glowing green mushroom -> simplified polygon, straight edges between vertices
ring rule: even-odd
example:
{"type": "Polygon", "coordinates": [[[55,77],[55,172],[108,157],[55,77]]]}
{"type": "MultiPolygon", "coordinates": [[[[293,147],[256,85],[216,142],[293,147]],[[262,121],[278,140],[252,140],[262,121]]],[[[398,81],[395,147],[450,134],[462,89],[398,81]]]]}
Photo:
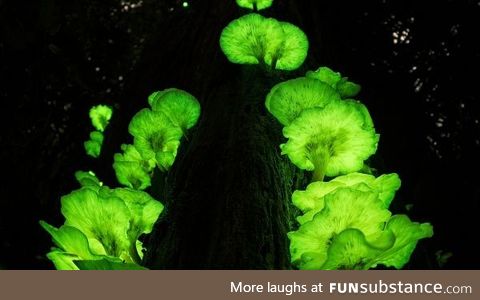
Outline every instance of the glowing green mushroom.
{"type": "Polygon", "coordinates": [[[130,213],[129,227],[127,233],[129,244],[129,256],[136,262],[140,262],[141,258],[144,255],[141,253],[142,243],[137,239],[143,234],[147,234],[151,232],[154,224],[160,215],[164,208],[163,204],[151,197],[149,194],[142,191],[126,188],[117,188],[112,190],[105,190],[101,197],[105,198],[109,198],[111,197],[120,199],[124,202],[130,213]]]}
{"type": "Polygon", "coordinates": [[[312,220],[315,214],[321,211],[324,207],[324,197],[339,188],[349,187],[350,189],[366,192],[372,191],[378,193],[378,197],[387,209],[394,197],[395,193],[399,188],[401,183],[398,175],[394,173],[381,176],[377,178],[375,176],[359,173],[352,173],[337,177],[327,182],[316,181],[308,185],[305,191],[299,190],[295,191],[292,196],[292,203],[301,210],[305,214],[296,218],[301,225],[312,220]]]}
{"type": "Polygon", "coordinates": [[[77,228],[90,240],[97,240],[103,247],[106,254],[115,257],[124,257],[129,251],[130,244],[127,233],[130,225],[130,212],[128,208],[122,200],[116,197],[103,197],[93,190],[86,188],[82,188],[62,197],[61,202],[62,203],[61,210],[66,219],[65,225],[77,228]]]}
{"type": "Polygon", "coordinates": [[[100,155],[104,137],[101,131],[92,131],[90,134],[90,138],[88,141],[84,142],[84,147],[86,151],[87,155],[97,158],[100,155]]]}
{"type": "Polygon", "coordinates": [[[374,240],[378,239],[384,225],[388,220],[391,214],[379,199],[377,194],[373,192],[364,192],[348,188],[340,188],[335,191],[325,196],[325,208],[314,217],[313,220],[302,225],[297,231],[288,233],[288,236],[291,242],[290,246],[290,250],[292,262],[301,269],[321,269],[323,265],[328,258],[328,250],[331,240],[345,229],[354,228],[362,231],[368,240],[374,240]]]}
{"type": "Polygon", "coordinates": [[[265,18],[260,15],[252,13],[241,17],[231,22],[222,32],[220,39],[220,47],[230,62],[241,64],[260,64],[269,66],[271,69],[288,70],[293,70],[298,68],[302,64],[306,57],[308,50],[308,40],[305,34],[297,27],[291,24],[280,22],[272,18],[265,18]]]}
{"type": "Polygon", "coordinates": [[[316,79],[326,83],[337,90],[343,99],[353,97],[357,95],[361,91],[361,86],[355,83],[348,81],[348,77],[342,77],[340,73],[334,71],[327,67],[321,67],[315,71],[309,71],[306,73],[306,77],[316,79]]]}
{"type": "Polygon", "coordinates": [[[386,225],[385,230],[392,232],[395,237],[394,245],[386,251],[384,251],[369,262],[372,267],[374,267],[379,264],[400,269],[410,260],[410,257],[416,247],[418,240],[431,237],[433,236],[433,228],[431,224],[427,223],[421,223],[413,222],[405,215],[396,215],[391,217],[386,225]]]}
{"type": "Polygon", "coordinates": [[[165,114],[173,124],[181,128],[184,134],[185,134],[187,130],[194,126],[197,122],[199,118],[201,110],[198,100],[192,95],[185,91],[173,88],[160,92],[156,92],[149,96],[149,102],[153,111],[165,114]]]}
{"type": "Polygon", "coordinates": [[[359,103],[353,102],[337,101],[331,103],[323,108],[311,108],[304,111],[288,126],[284,128],[283,135],[289,139],[287,143],[281,145],[282,154],[286,154],[295,165],[301,169],[314,171],[313,181],[322,181],[325,174],[331,177],[343,174],[359,171],[363,166],[365,160],[375,153],[379,137],[374,129],[366,119],[365,115],[366,109],[359,103]]]}
{"type": "Polygon", "coordinates": [[[326,84],[317,80],[303,77],[302,78],[292,79],[275,85],[267,96],[265,104],[267,109],[278,121],[284,125],[288,125],[294,120],[306,109],[316,107],[322,108],[331,102],[340,101],[340,96],[335,90],[326,84]]]}
{"type": "Polygon", "coordinates": [[[165,114],[155,112],[149,109],[141,109],[132,119],[129,125],[129,131],[132,136],[134,136],[134,146],[145,161],[155,160],[159,168],[163,171],[167,171],[172,165],[176,156],[177,151],[183,132],[181,128],[173,124],[165,114]]]}
{"type": "Polygon", "coordinates": [[[92,124],[95,128],[97,130],[101,132],[103,132],[108,125],[113,113],[112,108],[106,105],[99,105],[92,107],[89,112],[89,114],[92,124]]]}
{"type": "Polygon", "coordinates": [[[282,45],[274,52],[265,53],[265,62],[274,69],[285,70],[295,70],[301,66],[306,58],[309,46],[308,38],[302,30],[296,26],[286,22],[280,22],[283,32],[284,39],[282,45]]]}
{"type": "Polygon", "coordinates": [[[339,188],[325,196],[325,208],[315,215],[312,221],[305,223],[296,231],[287,234],[291,242],[290,247],[292,262],[300,269],[368,269],[381,264],[389,267],[402,268],[409,259],[419,239],[433,236],[432,226],[427,223],[421,224],[410,221],[407,216],[399,215],[391,217],[389,212],[378,193],[365,187],[360,189],[344,188],[339,188]]]}
{"type": "Polygon", "coordinates": [[[275,53],[280,48],[283,41],[283,32],[281,24],[277,21],[271,18],[267,19],[260,15],[251,13],[234,20],[222,31],[220,39],[220,45],[223,52],[232,63],[243,64],[257,64],[264,63],[265,53],[275,53]]]}
{"type": "Polygon", "coordinates": [[[237,5],[241,7],[250,9],[255,11],[258,10],[262,10],[268,8],[272,5],[273,1],[274,0],[236,0],[237,5]]]}
{"type": "Polygon", "coordinates": [[[141,190],[145,189],[151,185],[151,175],[155,165],[155,159],[148,160],[144,160],[141,155],[133,145],[124,145],[121,146],[123,154],[118,153],[114,154],[114,161],[113,166],[118,182],[128,187],[141,190]]]}
{"type": "Polygon", "coordinates": [[[74,227],[68,226],[63,226],[58,229],[41,220],[40,225],[51,235],[54,243],[58,248],[54,248],[47,256],[54,264],[57,270],[77,270],[77,268],[73,261],[76,260],[90,260],[101,259],[104,252],[97,253],[90,247],[88,239],[81,231],[74,227]]]}
{"type": "Polygon", "coordinates": [[[90,171],[86,172],[87,171],[79,171],[75,172],[75,177],[82,187],[88,187],[94,189],[96,192],[103,184],[97,177],[94,172],[90,171]]]}

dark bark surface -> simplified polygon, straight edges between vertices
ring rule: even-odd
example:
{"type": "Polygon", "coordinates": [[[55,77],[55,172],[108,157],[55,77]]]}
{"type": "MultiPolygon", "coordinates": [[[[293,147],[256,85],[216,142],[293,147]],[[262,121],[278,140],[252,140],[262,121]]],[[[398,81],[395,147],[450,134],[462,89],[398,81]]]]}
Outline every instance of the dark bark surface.
{"type": "Polygon", "coordinates": [[[293,220],[290,205],[290,200],[297,177],[296,169],[280,154],[281,126],[264,109],[264,98],[275,81],[274,77],[267,76],[257,67],[244,67],[242,75],[213,92],[203,111],[202,119],[192,139],[167,177],[166,194],[167,212],[158,223],[150,241],[145,262],[149,268],[186,269],[285,269],[290,268],[287,233],[293,220]]]}

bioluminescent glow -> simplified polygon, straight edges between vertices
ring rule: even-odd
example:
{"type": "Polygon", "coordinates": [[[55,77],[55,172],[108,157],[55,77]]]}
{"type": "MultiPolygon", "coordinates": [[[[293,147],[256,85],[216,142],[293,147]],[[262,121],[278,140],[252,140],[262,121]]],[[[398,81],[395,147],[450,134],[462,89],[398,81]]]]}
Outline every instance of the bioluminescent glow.
{"type": "Polygon", "coordinates": [[[90,134],[90,138],[89,140],[84,142],[84,147],[87,154],[88,155],[92,157],[96,158],[100,155],[103,143],[104,137],[102,132],[98,131],[92,131],[90,134]]]}
{"type": "Polygon", "coordinates": [[[230,62],[241,64],[264,64],[272,69],[287,70],[296,70],[304,61],[308,52],[308,40],[305,34],[297,27],[291,24],[278,21],[272,18],[266,18],[258,14],[253,13],[241,17],[231,22],[222,32],[220,39],[220,47],[230,62]]]}
{"type": "Polygon", "coordinates": [[[58,248],[53,249],[47,256],[55,265],[57,269],[66,270],[74,270],[79,269],[75,261],[92,260],[107,260],[113,263],[139,264],[142,256],[142,244],[138,239],[140,235],[150,233],[156,220],[164,209],[163,205],[148,194],[144,192],[128,188],[120,188],[112,189],[100,185],[100,181],[93,175],[87,172],[77,172],[76,176],[83,187],[61,198],[61,211],[65,218],[65,224],[58,229],[43,221],[39,222],[45,230],[50,233],[53,241],[58,248]]]}
{"type": "Polygon", "coordinates": [[[187,130],[194,126],[197,122],[200,116],[201,110],[198,100],[192,95],[187,92],[178,89],[173,88],[151,94],[148,99],[153,111],[161,113],[167,116],[172,123],[173,124],[181,128],[184,134],[185,134],[187,130]]]}
{"type": "Polygon", "coordinates": [[[365,191],[372,191],[378,193],[378,197],[387,209],[394,197],[395,193],[399,188],[401,183],[398,175],[394,173],[379,176],[378,178],[372,175],[364,174],[355,172],[345,175],[336,177],[328,182],[319,181],[310,183],[304,191],[300,190],[296,190],[292,196],[292,201],[294,205],[302,211],[303,215],[297,217],[297,221],[301,224],[311,221],[315,215],[324,208],[325,201],[325,196],[340,188],[348,187],[354,190],[365,191]]]}
{"type": "Polygon", "coordinates": [[[354,97],[360,92],[361,86],[348,80],[348,77],[344,77],[338,72],[336,72],[327,67],[321,67],[315,71],[308,71],[305,76],[309,78],[317,79],[329,85],[338,91],[342,99],[354,97]]]}
{"type": "Polygon", "coordinates": [[[253,10],[262,10],[268,8],[273,4],[273,0],[236,0],[236,3],[241,7],[253,10]]]}
{"type": "Polygon", "coordinates": [[[288,125],[294,120],[306,109],[316,107],[322,108],[331,102],[340,100],[339,94],[330,86],[318,80],[302,77],[282,82],[276,85],[275,85],[267,96],[265,104],[267,109],[278,121],[284,125],[288,125]]]}
{"type": "Polygon", "coordinates": [[[358,171],[362,168],[365,160],[375,153],[379,137],[371,125],[370,118],[364,114],[368,111],[359,102],[335,101],[322,108],[317,107],[304,110],[291,124],[284,128],[283,134],[288,139],[287,143],[281,145],[282,154],[286,154],[295,165],[301,169],[314,171],[314,181],[321,181],[325,175],[331,177],[358,171]]]}
{"type": "Polygon", "coordinates": [[[143,159],[141,155],[133,145],[124,145],[120,146],[124,153],[116,153],[114,156],[114,161],[113,166],[118,182],[128,187],[140,190],[143,190],[151,185],[151,176],[156,163],[154,159],[147,160],[143,159]]]}
{"type": "Polygon", "coordinates": [[[89,112],[89,116],[91,120],[92,124],[97,131],[103,132],[106,128],[108,125],[113,113],[113,111],[110,106],[104,105],[99,105],[92,107],[89,112]]]}
{"type": "Polygon", "coordinates": [[[302,224],[298,230],[289,233],[291,256],[292,261],[299,269],[369,269],[381,264],[389,267],[402,268],[409,259],[419,239],[433,236],[432,226],[427,223],[422,224],[411,222],[407,216],[403,215],[392,216],[382,200],[378,197],[378,193],[364,185],[361,190],[348,187],[339,188],[325,195],[325,207],[313,217],[313,220],[302,224]]]}

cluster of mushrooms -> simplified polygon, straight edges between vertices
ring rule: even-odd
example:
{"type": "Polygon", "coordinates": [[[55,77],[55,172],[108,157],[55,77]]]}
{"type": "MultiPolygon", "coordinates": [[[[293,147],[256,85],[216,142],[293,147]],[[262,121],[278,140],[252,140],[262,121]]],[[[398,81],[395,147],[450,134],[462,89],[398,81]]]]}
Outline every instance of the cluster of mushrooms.
{"type": "MultiPolygon", "coordinates": [[[[123,153],[115,153],[113,166],[118,180],[124,187],[111,188],[104,185],[92,172],[77,171],[75,176],[81,187],[61,198],[61,211],[66,220],[59,229],[41,220],[40,225],[50,234],[55,245],[47,255],[58,270],[143,269],[140,265],[144,251],[140,236],[151,232],[156,221],[164,209],[163,204],[152,197],[143,190],[150,186],[153,173],[156,166],[162,172],[168,171],[174,162],[181,139],[186,135],[188,130],[196,124],[200,115],[200,106],[196,98],[187,92],[173,88],[151,94],[148,99],[150,107],[141,110],[132,119],[129,125],[129,131],[133,137],[133,144],[125,144],[121,146],[123,153]]],[[[100,105],[90,109],[90,117],[94,126],[102,137],[112,115],[111,107],[100,105]]],[[[92,139],[84,144],[88,154],[93,150],[96,158],[100,153],[102,143],[96,144],[92,139]]]]}
{"type": "Polygon", "coordinates": [[[90,133],[90,139],[84,142],[84,147],[87,155],[97,158],[99,157],[103,143],[104,137],[103,133],[107,127],[114,111],[109,106],[105,105],[98,105],[91,108],[89,112],[90,119],[95,130],[90,133]]]}
{"type": "MultiPolygon", "coordinates": [[[[280,83],[274,86],[266,98],[265,107],[284,126],[283,134],[288,140],[280,146],[282,155],[287,155],[291,162],[300,169],[312,172],[312,182],[303,190],[296,190],[292,196],[293,205],[302,213],[297,217],[298,229],[289,233],[291,262],[298,269],[367,269],[382,265],[399,269],[407,263],[419,240],[434,235],[431,224],[413,222],[405,215],[392,215],[388,208],[401,184],[398,175],[394,173],[374,177],[365,161],[376,152],[379,138],[368,110],[362,103],[353,99],[360,91],[360,86],[327,67],[322,67],[317,70],[307,72],[305,76],[280,83]]],[[[308,40],[304,33],[296,26],[254,13],[250,13],[233,21],[223,30],[220,40],[220,45],[229,62],[243,64],[259,64],[267,70],[294,70],[303,64],[308,52],[308,40]]],[[[268,8],[273,1],[250,0],[236,0],[240,6],[249,9],[258,10],[268,8]]]]}
{"type": "Polygon", "coordinates": [[[427,223],[421,224],[413,222],[405,215],[392,215],[388,208],[400,184],[400,180],[397,174],[390,174],[377,177],[359,172],[370,169],[365,164],[366,160],[376,152],[379,136],[375,131],[374,125],[367,108],[359,102],[348,98],[356,96],[361,88],[327,67],[323,67],[314,72],[309,72],[303,77],[283,82],[273,87],[266,98],[266,108],[278,121],[284,125],[283,136],[289,140],[280,146],[282,151],[298,168],[313,172],[312,181],[304,191],[295,191],[292,196],[292,203],[303,213],[297,219],[300,225],[296,231],[289,232],[291,260],[294,265],[300,269],[369,269],[381,264],[387,267],[402,268],[409,260],[418,240],[433,235],[432,226],[427,223]],[[325,177],[334,178],[325,182],[325,177]]]}

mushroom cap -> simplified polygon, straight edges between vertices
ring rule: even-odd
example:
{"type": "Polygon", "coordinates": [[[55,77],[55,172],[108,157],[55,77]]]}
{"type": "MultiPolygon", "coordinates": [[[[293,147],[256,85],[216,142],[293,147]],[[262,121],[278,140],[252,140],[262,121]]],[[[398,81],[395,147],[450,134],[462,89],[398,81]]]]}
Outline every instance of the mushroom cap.
{"type": "Polygon", "coordinates": [[[103,133],[99,131],[92,131],[90,134],[90,140],[84,142],[84,147],[86,151],[87,155],[97,158],[100,155],[103,142],[104,138],[103,133]]]}
{"type": "Polygon", "coordinates": [[[153,111],[165,114],[173,124],[181,128],[185,132],[196,124],[199,118],[201,110],[198,100],[192,95],[185,91],[173,88],[162,91],[156,92],[149,96],[149,102],[153,111]]]}
{"type": "Polygon", "coordinates": [[[148,161],[154,159],[159,167],[164,171],[169,169],[173,162],[170,158],[167,165],[161,158],[165,155],[171,157],[171,156],[175,157],[179,142],[184,133],[181,128],[173,124],[165,114],[155,112],[149,109],[141,109],[132,119],[129,125],[129,132],[134,138],[134,145],[144,160],[148,161]]]}
{"type": "Polygon", "coordinates": [[[289,139],[286,143],[281,145],[282,154],[286,154],[295,165],[301,169],[311,171],[315,169],[314,161],[318,152],[328,152],[329,158],[324,174],[331,177],[358,171],[363,167],[363,162],[376,152],[379,136],[375,133],[375,129],[366,120],[365,113],[367,111],[362,104],[354,102],[336,101],[322,108],[311,108],[304,111],[289,125],[283,129],[284,136],[289,139]]]}
{"type": "Polygon", "coordinates": [[[288,125],[294,120],[306,109],[316,107],[322,108],[331,102],[340,100],[339,94],[332,88],[323,82],[309,78],[301,77],[276,84],[267,96],[265,104],[268,111],[274,115],[277,120],[284,125],[288,125]]]}
{"type": "Polygon", "coordinates": [[[340,95],[342,99],[353,97],[357,95],[361,90],[361,86],[348,80],[348,77],[344,77],[338,72],[336,72],[331,69],[327,67],[321,67],[314,71],[309,71],[306,73],[306,77],[316,79],[326,83],[337,90],[340,95]]]}
{"type": "Polygon", "coordinates": [[[58,229],[43,221],[40,221],[40,226],[50,234],[54,243],[57,248],[53,248],[53,250],[46,255],[54,264],[57,270],[78,270],[73,260],[93,260],[102,258],[104,253],[100,253],[103,255],[98,255],[92,251],[87,238],[79,229],[71,226],[62,226],[58,229]]]}
{"type": "Polygon", "coordinates": [[[361,230],[351,228],[345,230],[338,235],[334,237],[328,251],[328,257],[321,268],[326,270],[337,269],[367,269],[375,267],[380,264],[390,267],[394,267],[399,270],[409,261],[410,257],[416,246],[418,240],[433,236],[433,229],[431,225],[427,223],[420,224],[412,221],[405,215],[395,215],[390,218],[386,224],[383,232],[379,233],[376,241],[369,241],[365,235],[361,230]]]}
{"type": "Polygon", "coordinates": [[[421,224],[413,222],[405,215],[398,215],[392,216],[377,192],[367,186],[361,187],[341,187],[325,195],[325,206],[312,220],[301,225],[297,231],[289,232],[291,258],[293,263],[301,269],[367,269],[375,267],[380,264],[390,267],[401,268],[405,265],[419,240],[433,235],[432,226],[427,223],[421,224]]]}
{"type": "Polygon", "coordinates": [[[268,8],[272,5],[273,1],[274,0],[236,0],[237,5],[244,8],[251,9],[253,10],[254,8],[254,3],[256,3],[256,7],[258,10],[262,10],[268,8]]]}
{"type": "Polygon", "coordinates": [[[321,269],[323,265],[328,258],[328,248],[332,239],[346,229],[353,228],[360,230],[366,236],[368,241],[375,241],[382,232],[383,227],[392,214],[385,208],[383,204],[378,198],[378,194],[373,192],[365,192],[348,188],[340,188],[335,191],[325,196],[325,208],[315,216],[313,220],[304,224],[296,231],[287,233],[290,240],[290,249],[292,262],[302,269],[321,269]]]}
{"type": "Polygon", "coordinates": [[[66,220],[65,225],[74,227],[80,230],[89,239],[95,240],[101,243],[105,250],[107,255],[118,257],[129,250],[129,242],[127,234],[130,224],[130,213],[124,202],[119,197],[102,197],[99,193],[87,188],[82,188],[71,193],[61,198],[61,210],[66,220]]]}
{"type": "Polygon", "coordinates": [[[112,108],[106,105],[98,105],[92,107],[89,112],[89,116],[91,120],[92,124],[95,128],[97,130],[101,132],[103,132],[108,125],[113,113],[112,108]]]}
{"type": "Polygon", "coordinates": [[[92,188],[96,190],[102,186],[103,184],[98,178],[93,171],[76,171],[75,173],[75,177],[82,187],[88,187],[92,188]]]}
{"type": "Polygon", "coordinates": [[[297,27],[291,24],[284,22],[280,22],[272,18],[266,18],[257,14],[253,13],[241,17],[231,22],[222,32],[220,39],[220,45],[222,50],[230,62],[241,64],[257,64],[264,63],[275,69],[288,70],[293,70],[299,67],[305,59],[308,51],[308,40],[305,34],[297,27]]]}
{"type": "Polygon", "coordinates": [[[144,160],[133,145],[122,145],[123,154],[119,153],[114,154],[114,161],[113,166],[118,182],[128,187],[140,190],[143,190],[151,185],[151,173],[155,165],[155,160],[144,160]]]}
{"type": "Polygon", "coordinates": [[[280,22],[283,31],[284,39],[283,43],[273,57],[269,52],[265,57],[265,62],[272,67],[274,59],[276,61],[275,68],[281,70],[295,70],[301,66],[307,57],[309,46],[309,42],[307,36],[301,29],[294,25],[286,22],[280,22]]]}
{"type": "Polygon", "coordinates": [[[311,182],[304,191],[300,190],[296,190],[292,196],[292,201],[294,205],[302,211],[305,215],[297,217],[298,223],[303,224],[312,220],[314,216],[324,208],[324,202],[325,196],[340,188],[348,187],[354,190],[358,190],[366,192],[371,191],[378,193],[378,196],[387,209],[388,208],[396,192],[399,188],[401,183],[398,175],[394,173],[383,175],[377,178],[371,175],[354,172],[346,175],[336,177],[328,182],[311,182]]]}
{"type": "Polygon", "coordinates": [[[122,199],[128,208],[131,214],[130,227],[128,233],[131,242],[134,243],[139,238],[141,234],[147,234],[151,232],[156,221],[160,215],[164,208],[163,204],[156,200],[147,193],[145,192],[128,188],[117,188],[112,191],[112,196],[122,199]]]}
{"type": "Polygon", "coordinates": [[[240,64],[258,64],[264,62],[266,54],[273,56],[283,43],[284,36],[281,24],[276,20],[272,18],[265,18],[259,14],[251,13],[234,20],[227,25],[221,33],[220,42],[220,47],[230,62],[240,64]]]}
{"type": "Polygon", "coordinates": [[[360,85],[353,82],[347,80],[347,78],[343,78],[336,86],[337,91],[338,91],[343,99],[353,97],[357,95],[361,90],[361,86],[360,85]]]}
{"type": "Polygon", "coordinates": [[[331,69],[327,67],[321,67],[314,71],[309,71],[306,73],[306,77],[319,80],[325,83],[334,88],[336,87],[336,85],[342,78],[341,74],[338,72],[336,72],[331,69]]]}

